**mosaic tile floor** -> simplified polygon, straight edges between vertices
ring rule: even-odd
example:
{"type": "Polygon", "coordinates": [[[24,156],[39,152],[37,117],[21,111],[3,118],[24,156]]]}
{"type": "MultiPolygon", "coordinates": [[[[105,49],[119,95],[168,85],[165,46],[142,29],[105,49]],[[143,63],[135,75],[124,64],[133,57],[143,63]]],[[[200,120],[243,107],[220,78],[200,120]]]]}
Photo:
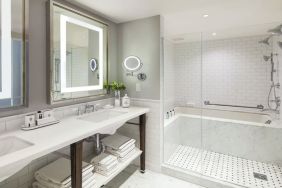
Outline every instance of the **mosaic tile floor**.
{"type": "Polygon", "coordinates": [[[202,173],[205,175],[225,181],[238,185],[246,187],[257,188],[282,188],[282,167],[276,165],[259,162],[236,157],[218,153],[199,149],[187,146],[179,145],[176,150],[171,156],[168,161],[168,164],[171,165],[196,172],[202,173]]]}

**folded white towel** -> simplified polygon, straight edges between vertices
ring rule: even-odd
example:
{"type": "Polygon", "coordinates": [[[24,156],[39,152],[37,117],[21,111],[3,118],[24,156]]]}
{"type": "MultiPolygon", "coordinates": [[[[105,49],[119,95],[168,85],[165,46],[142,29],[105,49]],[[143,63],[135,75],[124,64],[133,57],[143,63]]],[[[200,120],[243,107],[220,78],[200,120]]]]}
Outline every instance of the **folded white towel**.
{"type": "MultiPolygon", "coordinates": [[[[59,187],[66,186],[71,183],[71,169],[70,160],[65,158],[61,158],[35,172],[35,178],[40,178],[38,179],[43,180],[46,182],[50,182],[55,185],[59,187]]],[[[83,170],[82,175],[84,176],[89,173],[93,171],[94,167],[91,165],[87,163],[83,162],[83,170]]]]}
{"type": "MultiPolygon", "coordinates": [[[[92,174],[92,178],[91,176],[87,181],[87,182],[84,183],[86,184],[81,187],[85,188],[93,188],[93,186],[94,186],[96,182],[94,177],[92,174]]],[[[33,188],[52,188],[52,186],[46,185],[46,186],[41,184],[40,182],[35,181],[32,185],[33,188]]],[[[70,188],[71,188],[71,186],[67,187],[70,188]]]]}
{"type": "Polygon", "coordinates": [[[123,151],[118,151],[111,149],[113,148],[107,147],[106,146],[106,151],[112,154],[113,155],[117,156],[118,158],[122,158],[124,157],[135,148],[135,145],[134,144],[132,145],[125,150],[123,151]]]}
{"type": "Polygon", "coordinates": [[[32,187],[35,188],[50,188],[43,185],[36,181],[32,184],[32,187]]]}
{"type": "Polygon", "coordinates": [[[95,178],[93,173],[89,178],[84,181],[83,180],[82,187],[85,188],[92,188],[92,186],[96,183],[95,178]]]}
{"type": "MultiPolygon", "coordinates": [[[[71,188],[71,182],[66,185],[58,185],[51,182],[45,181],[45,180],[40,178],[40,176],[38,177],[36,177],[37,182],[41,184],[41,185],[46,187],[49,188],[71,188]]],[[[95,181],[94,176],[95,175],[91,172],[90,174],[85,177],[83,177],[82,182],[83,180],[82,184],[82,187],[86,187],[91,184],[95,181]]]]}
{"type": "Polygon", "coordinates": [[[109,170],[97,169],[96,172],[102,175],[107,176],[111,175],[113,173],[117,170],[118,165],[116,164],[113,168],[109,170]]]}
{"type": "MultiPolygon", "coordinates": [[[[69,181],[64,184],[58,184],[51,181],[47,181],[49,180],[45,178],[43,178],[38,174],[36,174],[35,177],[36,180],[42,184],[51,188],[64,188],[69,187],[71,186],[71,178],[69,178],[70,181],[69,181]]],[[[82,177],[83,183],[84,185],[86,181],[92,176],[93,176],[93,173],[94,167],[91,169],[87,171],[89,172],[83,172],[82,177]]]]}
{"type": "Polygon", "coordinates": [[[97,169],[104,170],[110,170],[114,168],[118,163],[118,160],[117,160],[112,163],[106,166],[104,165],[99,165],[95,166],[95,172],[97,169]]]}
{"type": "Polygon", "coordinates": [[[102,139],[102,143],[106,146],[110,147],[116,150],[122,149],[128,142],[133,142],[131,141],[135,139],[132,139],[125,136],[117,134],[113,134],[115,135],[112,135],[102,139]]]}
{"type": "Polygon", "coordinates": [[[136,140],[135,139],[131,139],[131,140],[121,146],[119,150],[122,151],[126,150],[126,149],[132,145],[135,145],[136,140]]]}
{"type": "Polygon", "coordinates": [[[133,150],[129,152],[126,156],[118,158],[118,161],[121,162],[127,161],[136,151],[135,148],[133,150]]]}
{"type": "Polygon", "coordinates": [[[95,166],[97,165],[106,166],[116,161],[117,161],[117,157],[107,153],[101,153],[101,154],[95,157],[91,160],[91,164],[94,164],[95,166]]]}
{"type": "Polygon", "coordinates": [[[89,182],[81,187],[85,188],[93,188],[96,182],[96,181],[93,175],[92,178],[88,179],[91,181],[87,181],[89,182]]]}

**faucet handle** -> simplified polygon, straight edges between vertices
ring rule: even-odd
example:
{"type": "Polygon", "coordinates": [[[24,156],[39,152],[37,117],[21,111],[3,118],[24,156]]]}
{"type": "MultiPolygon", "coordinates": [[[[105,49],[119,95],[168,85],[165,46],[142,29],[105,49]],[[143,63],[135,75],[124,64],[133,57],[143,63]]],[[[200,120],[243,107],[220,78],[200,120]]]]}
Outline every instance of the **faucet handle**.
{"type": "Polygon", "coordinates": [[[94,111],[96,111],[102,108],[101,105],[102,104],[95,104],[94,107],[94,111]]]}
{"type": "Polygon", "coordinates": [[[77,110],[78,114],[79,115],[83,115],[84,111],[85,113],[85,108],[83,106],[79,106],[77,110]]]}

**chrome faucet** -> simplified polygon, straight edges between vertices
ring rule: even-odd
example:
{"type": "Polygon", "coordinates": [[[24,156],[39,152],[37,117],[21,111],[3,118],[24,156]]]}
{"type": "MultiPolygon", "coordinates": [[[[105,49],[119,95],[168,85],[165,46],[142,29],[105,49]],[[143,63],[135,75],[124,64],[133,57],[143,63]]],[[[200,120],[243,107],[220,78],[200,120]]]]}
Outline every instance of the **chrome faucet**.
{"type": "Polygon", "coordinates": [[[91,104],[87,104],[83,106],[80,106],[78,109],[78,114],[79,116],[85,114],[85,113],[89,113],[97,111],[100,109],[102,109],[101,105],[100,104],[90,105],[91,104]]]}
{"type": "Polygon", "coordinates": [[[83,113],[88,113],[96,111],[95,110],[95,106],[93,105],[86,104],[85,107],[85,112],[83,113]]]}

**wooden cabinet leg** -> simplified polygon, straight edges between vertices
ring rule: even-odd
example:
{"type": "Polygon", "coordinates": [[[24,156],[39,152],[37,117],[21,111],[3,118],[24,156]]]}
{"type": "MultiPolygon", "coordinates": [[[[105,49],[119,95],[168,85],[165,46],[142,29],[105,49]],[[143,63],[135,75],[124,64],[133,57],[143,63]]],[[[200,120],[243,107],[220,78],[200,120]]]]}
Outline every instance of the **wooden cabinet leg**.
{"type": "Polygon", "coordinates": [[[82,188],[82,157],[83,145],[83,141],[81,141],[76,143],[75,143],[71,145],[71,180],[72,188],[82,188]]]}
{"type": "Polygon", "coordinates": [[[146,138],[145,140],[146,134],[146,114],[144,114],[139,117],[139,121],[140,125],[139,123],[140,139],[140,149],[142,152],[142,153],[140,157],[140,169],[141,173],[144,173],[145,171],[145,142],[146,138]]]}

